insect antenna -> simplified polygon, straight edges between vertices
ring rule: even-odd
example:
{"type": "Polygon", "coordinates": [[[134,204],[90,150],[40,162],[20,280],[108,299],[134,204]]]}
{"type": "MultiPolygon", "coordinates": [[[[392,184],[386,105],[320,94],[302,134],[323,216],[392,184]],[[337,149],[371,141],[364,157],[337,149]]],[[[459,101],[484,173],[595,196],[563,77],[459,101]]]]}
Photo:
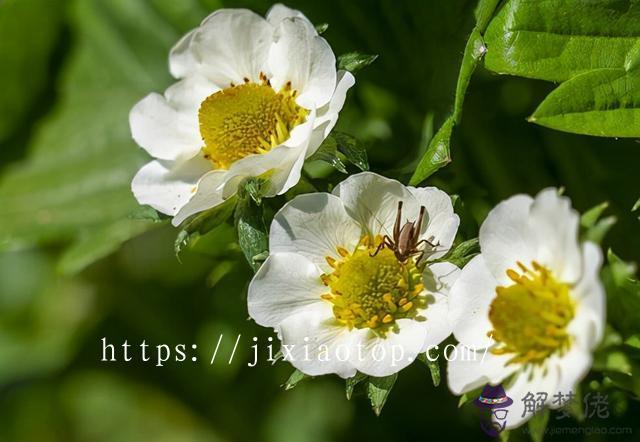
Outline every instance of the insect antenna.
{"type": "MultiPolygon", "coordinates": [[[[383,222],[378,217],[373,210],[369,208],[366,204],[362,204],[364,205],[362,206],[368,213],[379,225],[384,232],[384,235],[388,236],[389,238],[393,238],[393,237],[392,233],[388,231],[383,222]]],[[[372,233],[374,232],[369,232],[372,233]]]]}

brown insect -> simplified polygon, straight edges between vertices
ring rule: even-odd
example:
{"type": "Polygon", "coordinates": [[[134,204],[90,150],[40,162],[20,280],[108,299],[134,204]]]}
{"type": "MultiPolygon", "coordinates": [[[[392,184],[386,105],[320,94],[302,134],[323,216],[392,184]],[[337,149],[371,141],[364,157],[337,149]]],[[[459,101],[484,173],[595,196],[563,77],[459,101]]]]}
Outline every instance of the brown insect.
{"type": "Polygon", "coordinates": [[[399,200],[396,218],[393,231],[393,239],[386,235],[383,236],[383,240],[371,256],[376,256],[382,249],[386,247],[392,250],[399,262],[403,263],[411,257],[419,255],[415,263],[420,261],[425,253],[425,249],[420,249],[421,246],[426,244],[432,248],[438,247],[427,239],[419,240],[421,230],[426,208],[421,205],[417,221],[408,221],[401,227],[402,210],[403,202],[399,200]]]}

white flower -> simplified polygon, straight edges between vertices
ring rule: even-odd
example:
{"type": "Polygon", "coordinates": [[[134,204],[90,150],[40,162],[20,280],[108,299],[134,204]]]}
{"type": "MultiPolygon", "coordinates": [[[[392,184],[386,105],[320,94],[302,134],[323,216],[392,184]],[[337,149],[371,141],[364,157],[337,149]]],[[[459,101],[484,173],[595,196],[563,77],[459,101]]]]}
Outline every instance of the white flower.
{"type": "Polygon", "coordinates": [[[248,298],[249,314],[258,324],[276,329],[283,345],[283,354],[296,368],[309,375],[335,373],[345,378],[354,376],[356,371],[373,376],[390,375],[409,365],[418,354],[443,341],[452,332],[447,317],[447,292],[460,270],[449,262],[430,263],[445,254],[453,242],[459,223],[449,196],[436,188],[412,188],[372,173],[362,173],[350,177],[337,186],[332,193],[317,193],[298,196],[283,207],[276,215],[270,229],[270,254],[250,284],[248,298]],[[392,237],[399,201],[403,202],[402,223],[417,221],[421,206],[427,209],[418,239],[429,241],[433,246],[423,242],[420,246],[424,253],[423,260],[418,253],[403,261],[397,257],[391,248],[377,248],[385,235],[392,237]],[[416,261],[425,262],[424,277],[416,266],[416,261]]]}
{"type": "Polygon", "coordinates": [[[187,34],[170,50],[169,65],[172,75],[180,80],[168,88],[163,95],[152,93],[135,105],[130,114],[130,123],[133,139],[156,159],[142,167],[133,180],[132,189],[138,201],[174,217],[173,224],[178,225],[189,216],[217,205],[235,193],[241,181],[248,176],[264,176],[270,179],[269,196],[283,193],[297,183],[304,160],[315,152],[334,126],[345,100],[347,90],[356,82],[350,73],[336,70],[336,59],[330,47],[303,14],[282,5],[274,5],[264,19],[246,9],[221,9],[208,16],[200,26],[187,34]]]}
{"type": "Polygon", "coordinates": [[[502,383],[513,403],[508,409],[506,428],[517,427],[532,416],[531,410],[525,409],[527,393],[543,400],[538,404],[558,409],[557,394],[568,395],[589,370],[592,360],[591,352],[602,338],[605,316],[604,294],[598,275],[602,260],[600,249],[591,242],[578,243],[579,216],[572,208],[568,198],[559,196],[555,189],[546,189],[534,198],[523,195],[517,195],[501,203],[492,210],[480,230],[481,254],[472,259],[463,269],[450,294],[450,314],[454,335],[460,343],[456,352],[459,357],[448,362],[448,386],[457,395],[485,385],[502,383]]]}

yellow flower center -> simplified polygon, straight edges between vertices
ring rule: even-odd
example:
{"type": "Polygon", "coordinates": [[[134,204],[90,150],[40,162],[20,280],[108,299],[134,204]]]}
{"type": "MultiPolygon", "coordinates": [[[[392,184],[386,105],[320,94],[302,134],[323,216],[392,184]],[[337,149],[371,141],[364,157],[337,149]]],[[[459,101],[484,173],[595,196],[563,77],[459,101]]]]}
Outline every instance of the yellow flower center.
{"type": "Polygon", "coordinates": [[[395,326],[395,321],[402,318],[413,318],[417,320],[426,320],[418,315],[418,310],[427,307],[427,296],[423,293],[424,285],[420,283],[421,275],[412,258],[403,263],[398,261],[392,250],[385,248],[375,251],[382,240],[379,236],[372,243],[366,235],[352,253],[341,247],[337,250],[342,259],[336,260],[331,257],[326,258],[333,271],[321,276],[322,282],[331,290],[321,297],[333,305],[333,311],[335,318],[350,328],[371,328],[382,335],[395,326]]]}
{"type": "Polygon", "coordinates": [[[217,169],[228,169],[232,163],[251,154],[261,154],[282,143],[288,139],[293,128],[305,120],[308,111],[295,103],[296,91],[288,84],[279,92],[274,91],[266,78],[263,75],[261,84],[248,82],[219,91],[206,98],[201,104],[199,111],[199,120],[200,132],[205,144],[203,148],[204,156],[212,162],[217,169]]]}
{"type": "Polygon", "coordinates": [[[491,350],[493,354],[514,354],[508,363],[525,363],[542,364],[548,357],[557,352],[562,353],[569,347],[571,339],[566,330],[567,326],[574,317],[575,307],[570,295],[570,286],[555,279],[550,270],[534,261],[531,269],[518,262],[520,272],[510,269],[506,273],[514,283],[508,287],[496,287],[497,295],[491,303],[489,317],[494,329],[490,334],[498,345],[491,350]]]}

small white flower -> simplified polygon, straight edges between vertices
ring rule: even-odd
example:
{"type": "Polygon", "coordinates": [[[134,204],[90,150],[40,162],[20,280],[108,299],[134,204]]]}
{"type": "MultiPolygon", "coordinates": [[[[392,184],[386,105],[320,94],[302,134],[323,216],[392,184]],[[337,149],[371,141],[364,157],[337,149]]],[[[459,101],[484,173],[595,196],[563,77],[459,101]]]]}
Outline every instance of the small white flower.
{"type": "Polygon", "coordinates": [[[516,428],[533,415],[525,407],[527,393],[543,399],[544,406],[557,409],[561,402],[553,403],[555,394],[568,395],[589,370],[592,360],[591,352],[602,338],[605,316],[604,293],[598,274],[602,260],[601,251],[594,243],[578,243],[579,216],[572,208],[568,198],[559,196],[556,189],[546,189],[534,198],[523,195],[517,195],[501,203],[492,210],[481,227],[479,236],[481,252],[465,266],[450,293],[450,314],[454,335],[459,341],[457,355],[467,355],[448,361],[448,387],[457,395],[488,384],[504,384],[508,396],[513,400],[506,421],[506,428],[516,428]]]}
{"type": "Polygon", "coordinates": [[[369,172],[349,177],[335,188],[332,194],[317,193],[298,196],[283,207],[276,215],[270,229],[270,254],[249,285],[248,312],[258,324],[276,329],[282,342],[284,355],[296,368],[309,375],[335,373],[345,378],[355,375],[356,371],[373,376],[390,375],[409,365],[418,355],[444,340],[452,332],[447,317],[447,292],[460,270],[452,264],[432,261],[442,257],[452,245],[459,223],[449,196],[436,188],[414,188],[369,172]],[[422,242],[423,258],[419,254],[400,260],[391,247],[377,248],[385,235],[392,237],[399,201],[403,203],[401,224],[417,221],[422,205],[425,209],[424,221],[419,233],[419,240],[428,240],[432,245],[422,242]],[[425,261],[424,276],[420,269],[425,261]]]}
{"type": "Polygon", "coordinates": [[[187,34],[170,50],[169,65],[172,75],[180,80],[168,88],[163,95],[152,93],[135,105],[130,114],[130,123],[133,139],[156,159],[142,167],[132,182],[132,190],[138,201],[174,217],[173,224],[178,225],[189,216],[217,205],[235,193],[243,177],[266,176],[270,181],[269,196],[283,193],[297,183],[304,160],[315,152],[334,126],[345,100],[347,91],[355,82],[354,77],[346,71],[336,72],[336,59],[330,47],[303,14],[282,5],[274,5],[264,19],[246,9],[221,9],[208,16],[200,26],[187,34]]]}

